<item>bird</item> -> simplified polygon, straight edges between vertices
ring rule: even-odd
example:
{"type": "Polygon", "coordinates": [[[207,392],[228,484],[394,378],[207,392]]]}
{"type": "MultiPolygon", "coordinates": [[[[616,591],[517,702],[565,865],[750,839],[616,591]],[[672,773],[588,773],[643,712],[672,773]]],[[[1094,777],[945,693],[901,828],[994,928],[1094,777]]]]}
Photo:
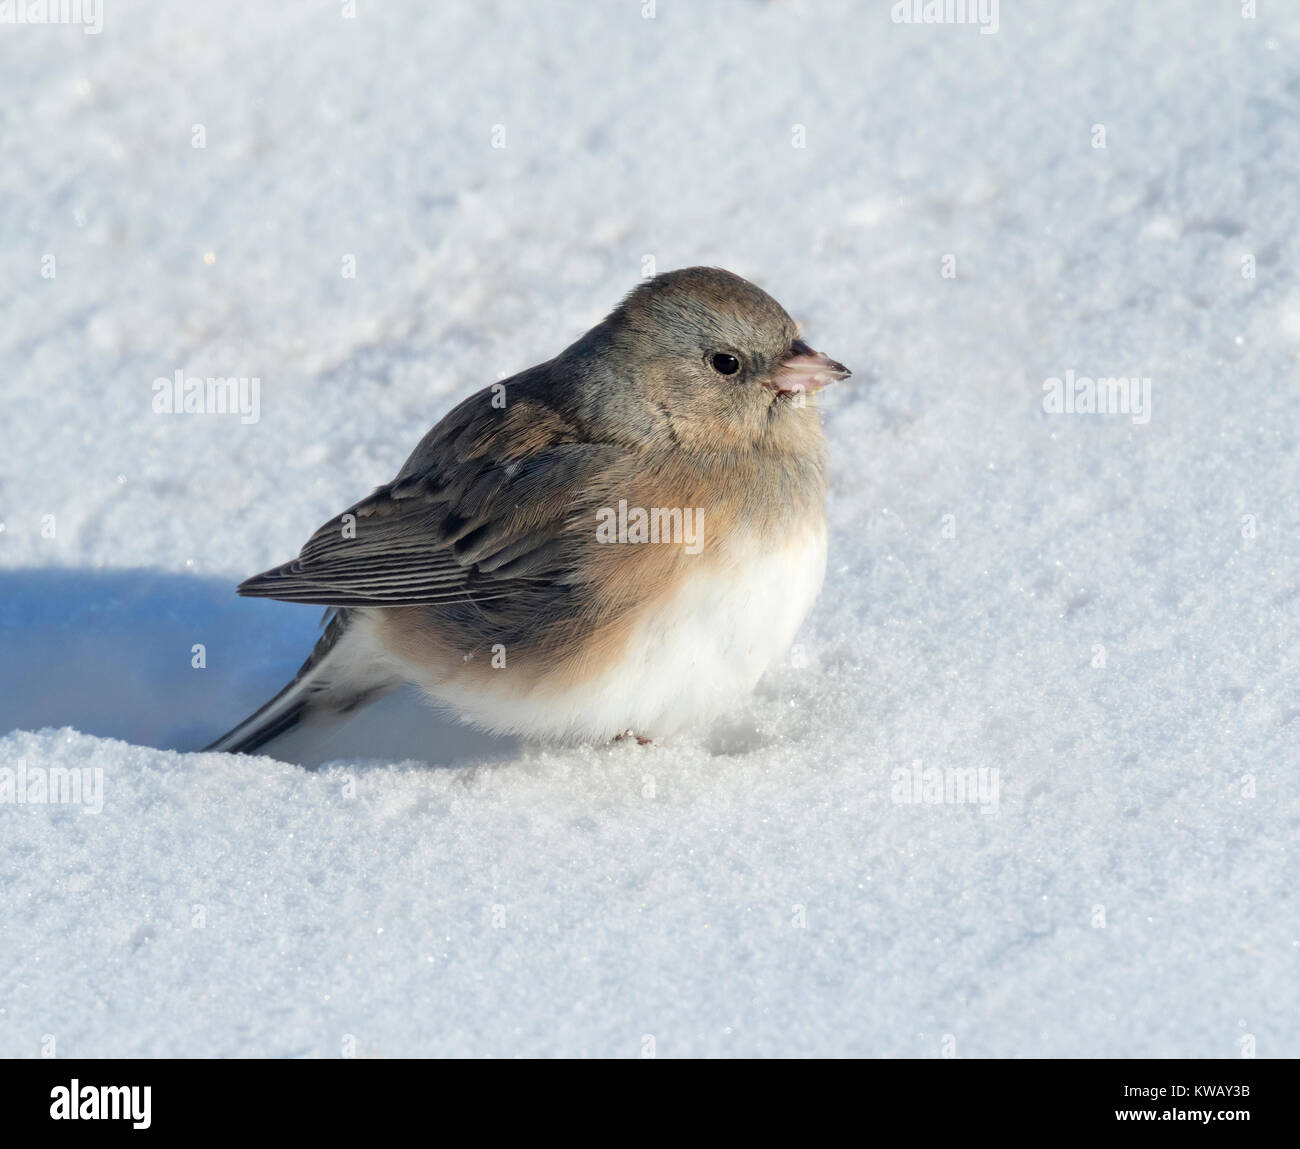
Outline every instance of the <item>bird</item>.
{"type": "Polygon", "coordinates": [[[751,691],[770,663],[784,655],[820,593],[826,565],[827,447],[816,402],[819,389],[852,375],[842,364],[808,346],[787,311],[760,287],[720,267],[687,267],[644,279],[604,319],[553,358],[476,392],[449,411],[421,440],[394,479],[319,528],[294,560],[243,581],[239,595],[325,606],[321,637],[293,680],[272,699],[205,749],[250,754],[298,725],[333,721],[409,682],[483,731],[553,744],[598,744],[635,735],[638,742],[669,740],[713,722],[751,691]]]}

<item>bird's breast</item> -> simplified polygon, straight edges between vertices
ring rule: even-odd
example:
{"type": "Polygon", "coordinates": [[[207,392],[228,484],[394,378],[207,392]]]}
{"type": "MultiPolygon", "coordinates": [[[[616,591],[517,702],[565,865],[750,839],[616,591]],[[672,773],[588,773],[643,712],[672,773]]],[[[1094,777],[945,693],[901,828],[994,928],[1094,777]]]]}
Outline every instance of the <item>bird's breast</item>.
{"type": "Polygon", "coordinates": [[[531,659],[491,674],[438,676],[426,686],[432,695],[456,707],[467,719],[493,731],[559,740],[604,740],[629,730],[655,739],[706,723],[753,689],[766,668],[785,653],[821,589],[826,559],[825,520],[819,519],[780,538],[737,535],[682,568],[657,594],[591,633],[561,660],[531,659]]]}

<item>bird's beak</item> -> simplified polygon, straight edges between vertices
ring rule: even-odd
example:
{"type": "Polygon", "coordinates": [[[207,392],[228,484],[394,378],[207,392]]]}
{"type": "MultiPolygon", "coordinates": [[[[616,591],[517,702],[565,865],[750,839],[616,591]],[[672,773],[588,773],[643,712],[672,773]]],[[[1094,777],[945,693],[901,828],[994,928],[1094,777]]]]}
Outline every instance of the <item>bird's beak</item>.
{"type": "Polygon", "coordinates": [[[833,360],[823,353],[815,351],[801,340],[795,340],[791,345],[792,354],[781,363],[768,380],[769,387],[781,394],[797,394],[815,391],[837,381],[850,377],[852,373],[839,362],[833,360]]]}

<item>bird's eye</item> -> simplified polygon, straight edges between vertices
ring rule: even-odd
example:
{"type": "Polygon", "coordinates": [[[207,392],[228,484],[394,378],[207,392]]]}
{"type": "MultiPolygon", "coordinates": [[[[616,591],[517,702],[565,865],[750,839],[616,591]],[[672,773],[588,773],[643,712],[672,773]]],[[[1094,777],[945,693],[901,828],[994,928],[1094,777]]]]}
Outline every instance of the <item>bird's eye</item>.
{"type": "Polygon", "coordinates": [[[740,369],[740,362],[736,356],[720,352],[713,355],[711,361],[712,366],[715,370],[724,375],[733,375],[740,369]]]}

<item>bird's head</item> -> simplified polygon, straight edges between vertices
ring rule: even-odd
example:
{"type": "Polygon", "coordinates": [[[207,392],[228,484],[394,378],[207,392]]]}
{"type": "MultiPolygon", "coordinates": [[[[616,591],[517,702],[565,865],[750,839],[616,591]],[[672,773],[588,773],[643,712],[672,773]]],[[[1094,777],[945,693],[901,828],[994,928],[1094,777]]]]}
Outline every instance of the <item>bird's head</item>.
{"type": "Polygon", "coordinates": [[[801,341],[797,326],[782,306],[757,286],[727,270],[694,266],[658,275],[635,288],[595,331],[603,370],[593,379],[605,378],[610,389],[601,399],[632,412],[648,411],[652,417],[671,426],[675,436],[703,443],[747,440],[778,431],[784,421],[812,418],[810,397],[818,390],[851,374],[847,368],[801,341]]]}

